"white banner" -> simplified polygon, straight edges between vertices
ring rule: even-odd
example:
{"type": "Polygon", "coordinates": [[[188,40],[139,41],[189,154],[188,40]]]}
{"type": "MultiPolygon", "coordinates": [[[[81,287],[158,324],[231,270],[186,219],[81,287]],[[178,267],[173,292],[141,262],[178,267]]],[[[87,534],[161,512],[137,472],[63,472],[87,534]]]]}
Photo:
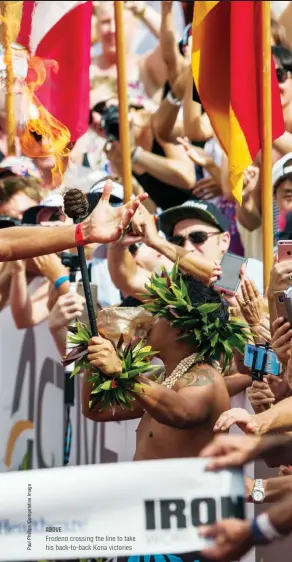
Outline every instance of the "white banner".
{"type": "MultiPolygon", "coordinates": [[[[0,315],[0,472],[18,470],[26,454],[29,468],[47,468],[63,465],[64,431],[64,371],[53,339],[45,323],[29,330],[17,330],[11,315],[9,306],[0,315]]],[[[137,420],[126,422],[95,423],[82,416],[81,405],[80,378],[75,376],[75,406],[71,408],[70,414],[72,426],[72,445],[69,465],[76,465],[130,461],[135,449],[135,443],[137,420]]]]}
{"type": "Polygon", "coordinates": [[[207,543],[198,536],[197,529],[201,524],[212,523],[224,517],[243,516],[244,486],[241,471],[204,472],[206,461],[202,459],[172,459],[92,466],[72,467],[5,473],[0,475],[0,560],[5,561],[25,560],[89,558],[192,552],[201,550],[207,543]]]}

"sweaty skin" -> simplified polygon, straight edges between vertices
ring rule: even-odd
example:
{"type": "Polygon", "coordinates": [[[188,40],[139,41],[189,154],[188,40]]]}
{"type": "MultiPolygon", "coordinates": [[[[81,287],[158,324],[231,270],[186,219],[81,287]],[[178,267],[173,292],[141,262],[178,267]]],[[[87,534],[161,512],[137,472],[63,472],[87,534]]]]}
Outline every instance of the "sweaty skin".
{"type": "MultiPolygon", "coordinates": [[[[137,430],[135,461],[144,460],[170,458],[197,457],[204,446],[211,441],[213,437],[213,423],[219,412],[225,412],[229,404],[229,397],[224,380],[221,374],[211,366],[206,364],[202,364],[195,366],[178,381],[173,388],[174,391],[179,393],[182,388],[199,391],[203,388],[209,394],[211,405],[208,414],[205,419],[194,422],[193,426],[188,428],[177,428],[162,424],[155,420],[147,411],[143,414],[137,430]]],[[[198,400],[203,400],[203,397],[198,395],[198,400]]],[[[194,401],[196,401],[195,394],[194,395],[194,401]]]]}

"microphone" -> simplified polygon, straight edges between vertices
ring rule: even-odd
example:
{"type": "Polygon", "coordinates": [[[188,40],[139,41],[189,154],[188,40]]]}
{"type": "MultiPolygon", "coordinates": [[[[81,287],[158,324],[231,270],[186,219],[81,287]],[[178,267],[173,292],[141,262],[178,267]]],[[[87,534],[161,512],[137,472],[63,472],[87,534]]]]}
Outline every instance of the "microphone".
{"type": "MultiPolygon", "coordinates": [[[[67,216],[73,219],[75,225],[79,223],[88,215],[89,205],[86,195],[80,190],[76,188],[70,188],[64,195],[64,209],[67,216]]],[[[78,253],[83,285],[91,332],[92,336],[97,336],[98,334],[96,324],[96,320],[88,272],[85,254],[84,247],[78,247],[78,253]]]]}

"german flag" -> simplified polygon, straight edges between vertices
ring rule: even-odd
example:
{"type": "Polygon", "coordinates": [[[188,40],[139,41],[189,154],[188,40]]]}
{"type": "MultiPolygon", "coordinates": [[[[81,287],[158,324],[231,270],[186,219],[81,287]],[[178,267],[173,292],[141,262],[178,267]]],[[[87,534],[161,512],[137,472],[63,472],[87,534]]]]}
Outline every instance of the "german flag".
{"type": "MultiPolygon", "coordinates": [[[[204,1],[195,1],[193,24],[193,41],[192,64],[194,81],[202,104],[209,117],[216,135],[228,157],[229,165],[229,175],[232,191],[236,199],[240,202],[242,198],[243,172],[254,160],[261,147],[261,106],[263,98],[261,52],[262,54],[260,1],[242,1],[238,0],[204,1]]],[[[274,66],[271,57],[272,71],[272,98],[273,140],[284,134],[284,125],[278,85],[274,66]]]]}

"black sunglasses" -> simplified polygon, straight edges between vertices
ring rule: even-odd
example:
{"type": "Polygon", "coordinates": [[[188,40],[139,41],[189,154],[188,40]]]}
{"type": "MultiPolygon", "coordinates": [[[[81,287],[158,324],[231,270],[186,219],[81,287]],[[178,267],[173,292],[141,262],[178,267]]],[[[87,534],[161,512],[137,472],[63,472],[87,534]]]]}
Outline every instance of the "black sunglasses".
{"type": "Polygon", "coordinates": [[[208,233],[204,231],[196,231],[194,232],[190,232],[187,236],[179,235],[175,235],[169,238],[169,241],[175,245],[182,247],[183,247],[187,239],[188,240],[193,244],[196,245],[204,244],[210,236],[211,237],[220,234],[220,232],[210,233],[208,233]]]}
{"type": "Polygon", "coordinates": [[[288,78],[291,78],[292,74],[291,72],[286,69],[282,67],[278,67],[277,69],[276,67],[276,74],[278,82],[279,83],[281,84],[285,83],[288,78]]]}

